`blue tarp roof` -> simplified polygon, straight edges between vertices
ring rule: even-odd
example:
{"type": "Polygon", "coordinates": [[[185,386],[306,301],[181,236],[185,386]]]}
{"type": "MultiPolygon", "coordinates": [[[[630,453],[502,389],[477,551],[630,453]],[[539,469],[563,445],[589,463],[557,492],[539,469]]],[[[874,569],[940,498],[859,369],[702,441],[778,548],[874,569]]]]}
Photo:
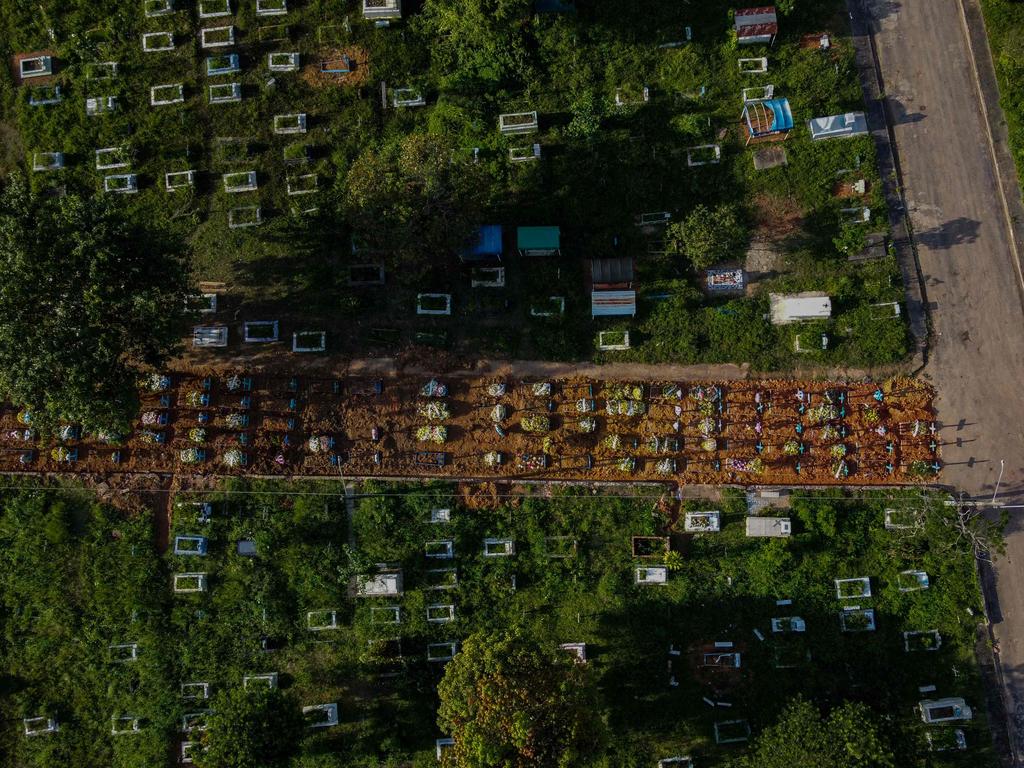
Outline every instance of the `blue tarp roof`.
{"type": "Polygon", "coordinates": [[[463,252],[463,258],[477,259],[500,256],[503,250],[502,244],[503,240],[501,225],[484,225],[479,228],[477,241],[463,252]]]}
{"type": "Polygon", "coordinates": [[[744,113],[750,133],[755,136],[761,136],[773,133],[791,130],[794,126],[793,118],[788,99],[784,98],[750,102],[745,106],[744,113]]]}
{"type": "Polygon", "coordinates": [[[783,130],[791,130],[794,126],[794,122],[788,99],[784,98],[772,99],[765,102],[765,106],[773,112],[773,123],[772,130],[780,131],[783,130]]]}

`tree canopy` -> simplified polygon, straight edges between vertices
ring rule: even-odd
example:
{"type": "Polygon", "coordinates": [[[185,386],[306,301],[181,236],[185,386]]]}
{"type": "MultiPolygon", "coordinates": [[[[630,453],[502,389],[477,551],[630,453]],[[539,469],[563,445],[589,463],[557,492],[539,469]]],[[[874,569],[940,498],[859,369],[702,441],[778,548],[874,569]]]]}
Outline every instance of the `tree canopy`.
{"type": "Polygon", "coordinates": [[[776,723],[765,730],[757,739],[750,754],[743,761],[744,768],[886,768],[893,768],[895,764],[892,750],[886,739],[880,732],[872,712],[867,706],[859,703],[845,703],[834,709],[824,719],[815,706],[802,699],[796,699],[788,705],[776,723]]]}
{"type": "Polygon", "coordinates": [[[447,757],[448,764],[462,768],[512,768],[584,766],[603,750],[604,728],[597,710],[597,699],[589,668],[575,662],[570,654],[540,647],[515,635],[478,634],[467,639],[458,655],[449,663],[439,687],[440,704],[438,726],[455,741],[447,757]]]}
{"type": "Polygon", "coordinates": [[[197,752],[194,759],[199,768],[274,768],[287,765],[290,758],[297,749],[303,726],[303,719],[298,708],[277,689],[269,690],[263,687],[247,689],[240,686],[234,686],[223,690],[212,700],[207,730],[202,733],[202,741],[205,751],[197,752]]]}
{"type": "Polygon", "coordinates": [[[175,242],[161,232],[130,220],[113,196],[42,198],[30,193],[22,177],[12,175],[0,199],[0,369],[0,395],[32,411],[37,425],[69,420],[87,428],[126,431],[137,409],[137,380],[146,369],[162,365],[175,350],[185,330],[189,272],[175,242]]]}
{"type": "Polygon", "coordinates": [[[681,253],[689,259],[694,269],[701,270],[737,254],[747,239],[747,230],[733,205],[721,205],[713,209],[700,204],[693,208],[683,221],[669,225],[667,235],[671,249],[681,253]]]}

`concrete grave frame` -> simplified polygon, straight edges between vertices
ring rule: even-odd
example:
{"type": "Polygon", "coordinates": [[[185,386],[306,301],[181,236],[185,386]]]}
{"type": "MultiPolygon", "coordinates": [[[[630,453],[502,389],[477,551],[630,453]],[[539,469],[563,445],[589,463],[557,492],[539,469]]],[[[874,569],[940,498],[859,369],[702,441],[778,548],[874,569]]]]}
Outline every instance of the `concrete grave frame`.
{"type": "Polygon", "coordinates": [[[138,660],[139,647],[139,643],[124,643],[120,644],[114,644],[107,646],[111,656],[112,663],[130,663],[138,660]]]}
{"type": "Polygon", "coordinates": [[[138,180],[136,174],[117,174],[104,176],[103,187],[104,193],[130,194],[134,194],[138,192],[138,180]]]}
{"type": "Polygon", "coordinates": [[[432,524],[446,524],[451,522],[451,512],[450,508],[436,508],[430,510],[429,517],[429,522],[432,524]]]}
{"type": "Polygon", "coordinates": [[[483,556],[488,558],[499,557],[510,557],[515,555],[515,543],[513,539],[491,538],[485,538],[483,542],[483,556]]]}
{"type": "Polygon", "coordinates": [[[897,573],[897,587],[900,592],[910,592],[927,590],[930,586],[930,582],[928,574],[924,571],[914,570],[905,570],[897,573]]]}
{"type": "Polygon", "coordinates": [[[293,333],[292,346],[292,352],[297,353],[318,353],[326,351],[326,331],[302,331],[293,333]]]}
{"type": "Polygon", "coordinates": [[[360,597],[400,596],[403,592],[403,581],[402,570],[384,570],[372,575],[361,575],[356,577],[356,594],[360,597]]]}
{"type": "Polygon", "coordinates": [[[455,620],[455,604],[428,604],[425,609],[426,621],[432,624],[449,623],[455,620]]]}
{"type": "Polygon", "coordinates": [[[49,106],[59,104],[63,101],[63,98],[60,86],[39,86],[41,87],[32,88],[29,93],[29,106],[49,106]]]}
{"type": "Polygon", "coordinates": [[[888,530],[913,530],[921,528],[923,523],[920,510],[890,509],[884,510],[884,527],[888,530]]]}
{"type": "Polygon", "coordinates": [[[150,106],[160,106],[183,103],[185,99],[184,85],[180,83],[174,84],[167,84],[150,87],[150,106]]]}
{"type": "Polygon", "coordinates": [[[521,162],[533,162],[541,159],[542,152],[540,143],[535,143],[531,145],[509,148],[509,161],[518,163],[521,162]]]}
{"type": "Polygon", "coordinates": [[[189,682],[187,683],[182,683],[180,687],[180,694],[182,699],[188,701],[205,700],[209,699],[209,688],[210,686],[208,682],[189,682]]]}
{"type": "Polygon", "coordinates": [[[240,62],[239,55],[235,53],[212,55],[206,58],[206,72],[207,76],[217,76],[229,74],[234,74],[240,72],[240,62]]]}
{"type": "Polygon", "coordinates": [[[768,72],[768,61],[767,57],[756,57],[754,58],[738,58],[738,65],[740,74],[764,74],[768,72]]]}
{"type": "Polygon", "coordinates": [[[597,349],[601,351],[621,351],[630,349],[630,334],[628,330],[607,330],[598,332],[597,349]]]}
{"type": "Polygon", "coordinates": [[[457,641],[445,641],[447,642],[428,643],[427,647],[426,656],[428,662],[445,662],[453,659],[457,652],[457,641]]]}
{"type": "Polygon", "coordinates": [[[53,74],[53,58],[48,55],[41,55],[39,56],[27,57],[19,60],[19,74],[22,81],[36,77],[46,77],[53,74]]]}
{"type": "Polygon", "coordinates": [[[31,737],[54,733],[59,731],[59,723],[53,718],[45,716],[38,716],[36,717],[25,718],[22,720],[25,737],[31,737]]]}
{"type": "Polygon", "coordinates": [[[287,180],[287,194],[290,196],[297,196],[316,193],[318,189],[318,176],[314,173],[288,177],[287,180]]]}
{"type": "Polygon", "coordinates": [[[208,27],[200,30],[200,46],[204,49],[232,46],[236,44],[235,33],[235,29],[233,25],[216,27],[208,27]]]}
{"type": "Polygon", "coordinates": [[[763,86],[744,87],[741,92],[741,100],[743,104],[754,102],[770,100],[774,95],[774,84],[770,84],[763,86]]]}
{"type": "Polygon", "coordinates": [[[197,6],[198,18],[202,20],[213,18],[223,17],[232,15],[231,0],[198,0],[197,6]]]}
{"type": "Polygon", "coordinates": [[[174,554],[178,556],[195,556],[202,557],[206,555],[208,550],[208,540],[205,536],[195,535],[177,535],[174,540],[174,554]]]}
{"type": "Polygon", "coordinates": [[[385,20],[401,18],[402,14],[401,0],[362,0],[362,14],[365,19],[376,20],[385,20]]]}
{"type": "Polygon", "coordinates": [[[195,170],[185,170],[187,171],[169,172],[165,173],[164,181],[166,191],[170,192],[192,188],[195,180],[195,170]]]}
{"type": "Polygon", "coordinates": [[[232,172],[221,175],[224,188],[224,192],[229,194],[257,191],[258,185],[257,172],[254,170],[246,171],[232,172]]]}
{"type": "Polygon", "coordinates": [[[300,54],[297,52],[276,52],[267,54],[268,69],[273,72],[286,72],[297,71],[300,66],[300,54]]]}
{"type": "Polygon", "coordinates": [[[228,346],[228,326],[196,326],[193,330],[193,347],[200,347],[223,348],[228,346]]]}
{"type": "Polygon", "coordinates": [[[288,13],[287,0],[256,0],[256,15],[264,17],[284,15],[288,13]]]}
{"type": "Polygon", "coordinates": [[[668,569],[664,566],[637,566],[634,572],[634,582],[638,585],[666,585],[668,578],[668,569]]]}
{"type": "Polygon", "coordinates": [[[417,296],[416,315],[448,316],[451,315],[452,307],[452,298],[451,294],[434,293],[419,293],[417,296]],[[427,309],[423,305],[425,299],[429,301],[435,299],[444,301],[445,306],[440,309],[427,309]]]}
{"type": "Polygon", "coordinates": [[[436,759],[440,762],[443,758],[445,752],[453,747],[455,743],[453,738],[449,737],[443,737],[435,740],[435,753],[436,759]]]}
{"type": "Polygon", "coordinates": [[[85,108],[87,116],[97,116],[110,113],[116,111],[118,106],[118,101],[116,96],[100,96],[98,97],[88,97],[85,101],[85,108]]]}
{"type": "Polygon", "coordinates": [[[751,730],[747,720],[737,719],[739,720],[719,721],[714,722],[714,735],[716,744],[728,744],[745,742],[749,740],[751,734],[751,730]]]}
{"type": "Polygon", "coordinates": [[[307,115],[304,113],[295,113],[289,114],[275,115],[273,119],[273,133],[280,135],[299,134],[306,133],[307,129],[307,115]]]}
{"type": "Polygon", "coordinates": [[[129,167],[130,163],[127,154],[127,150],[123,147],[109,147],[95,150],[95,168],[98,170],[111,170],[125,168],[129,167]]]}
{"type": "Polygon", "coordinates": [[[318,719],[312,723],[308,723],[307,727],[312,728],[333,727],[339,724],[338,703],[327,703],[325,704],[303,706],[302,711],[304,716],[320,713],[318,719]]]}
{"type": "Polygon", "coordinates": [[[64,169],[64,154],[61,152],[37,152],[33,154],[32,165],[33,172],[46,172],[64,169]]]}
{"type": "Polygon", "coordinates": [[[145,17],[152,18],[167,15],[174,12],[174,0],[143,0],[143,8],[145,17]]]}
{"type": "Polygon", "coordinates": [[[471,288],[503,288],[506,284],[504,267],[477,267],[472,269],[471,276],[471,288]]]}
{"type": "Polygon", "coordinates": [[[395,88],[392,92],[391,104],[395,108],[421,107],[426,105],[426,101],[421,92],[417,89],[409,87],[395,88]]]}
{"type": "Polygon", "coordinates": [[[175,50],[175,43],[173,33],[165,31],[163,32],[156,32],[144,33],[141,38],[142,42],[142,49],[144,53],[172,51],[175,50]]]}
{"type": "Polygon", "coordinates": [[[457,569],[453,567],[449,568],[428,569],[426,572],[426,589],[432,591],[444,591],[454,589],[458,586],[458,580],[457,569]]]}
{"type": "Polygon", "coordinates": [[[203,293],[199,295],[206,304],[198,310],[202,314],[212,314],[217,312],[218,306],[218,293],[203,293]]]}
{"type": "Polygon", "coordinates": [[[204,572],[187,572],[173,574],[173,592],[176,594],[191,594],[205,592],[207,591],[207,574],[204,572]]]}
{"type": "Polygon", "coordinates": [[[870,577],[856,577],[858,578],[835,579],[834,583],[836,591],[836,598],[842,600],[867,598],[872,596],[870,577]]]}
{"type": "Polygon", "coordinates": [[[499,131],[503,134],[526,134],[536,132],[539,127],[538,113],[535,110],[530,112],[512,113],[504,113],[499,116],[499,131]]]}
{"type": "Polygon", "coordinates": [[[334,630],[339,628],[337,617],[337,611],[332,609],[322,609],[314,611],[308,611],[306,615],[307,625],[307,629],[313,632],[334,630]]]}
{"type": "Polygon", "coordinates": [[[548,307],[545,307],[532,304],[530,308],[530,315],[534,317],[551,317],[564,315],[565,311],[565,296],[547,296],[548,307]]]}
{"type": "Polygon", "coordinates": [[[111,735],[117,736],[120,735],[127,735],[136,733],[141,730],[141,725],[140,718],[132,715],[113,715],[111,718],[111,735]]]}
{"type": "Polygon", "coordinates": [[[182,720],[181,733],[190,733],[194,731],[202,732],[208,729],[205,719],[209,714],[212,714],[213,710],[205,709],[182,714],[182,720]]]}
{"type": "Polygon", "coordinates": [[[208,86],[208,100],[210,104],[234,103],[242,100],[242,87],[240,83],[236,82],[228,83],[212,84],[208,86]]]}
{"type": "Polygon", "coordinates": [[[722,153],[720,144],[708,144],[704,145],[698,145],[687,148],[687,167],[698,167],[708,165],[715,165],[720,163],[722,153]]]}
{"type": "Polygon", "coordinates": [[[688,533],[719,532],[720,528],[721,515],[720,511],[697,511],[695,512],[686,512],[684,520],[684,530],[688,533]]]}
{"type": "Polygon", "coordinates": [[[937,651],[941,648],[942,642],[941,634],[938,629],[930,630],[903,631],[904,648],[905,652],[928,652],[937,651]]]}
{"type": "Polygon", "coordinates": [[[863,609],[858,606],[852,606],[843,609],[839,614],[841,630],[844,632],[864,632],[876,630],[875,613],[873,609],[863,609]]]}
{"type": "Polygon", "coordinates": [[[87,80],[107,80],[114,79],[118,74],[118,62],[114,61],[109,61],[105,62],[91,62],[85,66],[85,74],[87,80]]]}
{"type": "Polygon", "coordinates": [[[266,343],[277,342],[279,339],[279,321],[274,320],[272,321],[245,321],[243,324],[243,341],[246,343],[266,343]]]}
{"type": "Polygon", "coordinates": [[[425,557],[429,559],[454,559],[454,541],[450,539],[448,540],[434,540],[425,542],[424,547],[425,557]]]}
{"type": "Polygon", "coordinates": [[[379,625],[383,624],[390,625],[396,625],[401,623],[401,607],[393,604],[388,606],[379,606],[371,607],[370,611],[371,619],[371,624],[379,625]]]}
{"type": "Polygon", "coordinates": [[[250,684],[257,685],[263,685],[272,690],[278,689],[278,672],[271,672],[269,673],[256,673],[243,676],[243,689],[248,689],[250,684]]]}

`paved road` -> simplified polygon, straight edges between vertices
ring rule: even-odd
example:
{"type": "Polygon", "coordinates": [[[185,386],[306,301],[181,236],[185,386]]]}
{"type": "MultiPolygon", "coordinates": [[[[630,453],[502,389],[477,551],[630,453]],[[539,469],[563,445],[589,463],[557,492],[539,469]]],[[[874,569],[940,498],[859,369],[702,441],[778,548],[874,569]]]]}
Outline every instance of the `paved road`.
{"type": "MultiPolygon", "coordinates": [[[[971,495],[991,499],[1003,470],[998,499],[1007,505],[1024,503],[1024,294],[1010,221],[1016,218],[1019,202],[1012,193],[1004,200],[993,150],[1003,151],[998,105],[984,102],[979,81],[987,84],[991,63],[983,46],[977,51],[977,70],[959,0],[867,0],[901,169],[906,200],[918,250],[933,330],[930,357],[925,373],[939,388],[937,405],[944,439],[944,481],[971,495]],[[993,121],[996,144],[990,145],[986,113],[993,121]]],[[[1012,715],[1024,709],[1024,509],[1012,511],[1007,554],[996,565],[997,601],[990,610],[1000,647],[1008,708],[1012,715]]],[[[1020,746],[1024,741],[1014,724],[1012,738],[1020,746]]],[[[1015,189],[1011,171],[1004,181],[1015,189]]]]}

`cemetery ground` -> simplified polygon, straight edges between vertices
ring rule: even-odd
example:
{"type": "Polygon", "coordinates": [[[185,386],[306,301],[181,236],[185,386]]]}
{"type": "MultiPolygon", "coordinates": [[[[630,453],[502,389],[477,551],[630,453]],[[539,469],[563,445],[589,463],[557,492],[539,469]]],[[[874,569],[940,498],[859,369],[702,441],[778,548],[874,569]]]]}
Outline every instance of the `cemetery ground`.
{"type": "MultiPolygon", "coordinates": [[[[49,50],[56,62],[53,76],[30,82],[0,75],[4,125],[16,127],[26,169],[40,153],[63,152],[63,168],[29,173],[37,189],[102,190],[106,177],[130,175],[138,188],[124,202],[134,214],[187,236],[193,248],[196,277],[220,295],[214,324],[275,317],[285,332],[325,329],[328,354],[393,354],[411,346],[446,349],[468,357],[624,360],[651,362],[749,362],[761,370],[780,370],[801,362],[864,366],[894,363],[908,351],[899,270],[884,248],[874,261],[849,261],[869,232],[885,230],[885,210],[870,136],[811,141],[806,120],[863,108],[842,2],[810,3],[782,21],[775,45],[737,47],[731,39],[728,2],[656,3],[630,15],[615,2],[593,3],[573,13],[533,13],[522,3],[523,24],[473,30],[515,53],[497,72],[472,70],[476,41],[464,28],[440,29],[427,4],[384,27],[362,18],[359,5],[329,0],[292,3],[284,15],[256,15],[252,1],[228,3],[228,14],[200,20],[193,5],[148,18],[137,0],[6,7],[0,20],[8,56],[49,50]],[[413,149],[432,146],[438,157],[450,157],[476,186],[445,214],[448,233],[399,243],[397,213],[357,204],[384,181],[360,174],[379,157],[392,175],[416,187],[418,174],[434,172],[413,149]],[[678,251],[665,223],[637,226],[637,217],[664,212],[679,224],[698,206],[735,206],[752,242],[711,255],[715,266],[747,269],[744,293],[707,293],[705,272],[678,251]],[[592,259],[632,259],[638,316],[592,320],[589,291],[592,259]],[[739,117],[745,91],[764,93],[769,86],[792,105],[795,126],[784,143],[746,145],[739,117]],[[472,287],[474,268],[456,259],[479,225],[503,224],[503,287],[472,287]],[[766,320],[768,292],[824,291],[832,297],[833,317],[801,326],[773,326],[766,320]],[[521,225],[558,226],[563,240],[558,256],[520,256],[515,231],[521,225]],[[537,112],[535,133],[501,135],[499,114],[537,112]],[[417,315],[419,294],[449,294],[450,315],[417,315]],[[752,154],[768,146],[783,149],[789,164],[755,172],[752,154]],[[598,350],[601,330],[629,331],[629,350],[598,350]],[[201,48],[202,29],[230,28],[235,45],[201,48]],[[143,35],[170,32],[174,50],[144,52],[143,35]],[[113,112],[87,115],[85,99],[116,98],[113,112]],[[767,58],[766,74],[742,73],[737,60],[767,58]],[[384,267],[384,286],[366,285],[368,265],[384,267]],[[541,158],[519,162],[509,153],[536,145],[541,158]],[[690,148],[717,145],[706,165],[690,148]],[[346,55],[349,72],[321,70],[346,55]],[[283,65],[271,55],[292,53],[300,63],[283,65]],[[57,87],[61,103],[39,105],[57,87]],[[823,32],[830,34],[828,51],[817,48],[823,32]],[[294,127],[276,120],[299,115],[294,127]]],[[[230,346],[246,348],[233,325],[230,346]]]]}
{"type": "Polygon", "coordinates": [[[482,503],[468,501],[447,484],[358,486],[350,514],[336,484],[247,483],[235,479],[210,492],[177,496],[171,544],[163,555],[155,552],[149,514],[124,515],[71,486],[29,487],[11,480],[0,493],[1,710],[0,765],[35,768],[63,765],[155,766],[202,748],[204,712],[237,686],[277,685],[292,708],[336,704],[337,725],[311,712],[291,767],[436,766],[436,687],[451,653],[472,633],[507,629],[549,648],[566,644],[596,674],[609,740],[607,765],[649,767],[662,758],[688,754],[698,766],[731,766],[797,694],[822,706],[861,700],[876,711],[901,767],[994,766],[974,652],[983,610],[972,553],[958,548],[943,498],[914,491],[807,491],[770,501],[793,521],[793,536],[779,540],[744,536],[748,502],[741,491],[724,490],[720,500],[667,504],[660,492],[638,486],[612,497],[587,488],[500,486],[482,503]],[[943,726],[922,724],[918,701],[962,696],[974,719],[943,726]],[[967,751],[930,751],[956,743],[962,735],[967,751]]]}

